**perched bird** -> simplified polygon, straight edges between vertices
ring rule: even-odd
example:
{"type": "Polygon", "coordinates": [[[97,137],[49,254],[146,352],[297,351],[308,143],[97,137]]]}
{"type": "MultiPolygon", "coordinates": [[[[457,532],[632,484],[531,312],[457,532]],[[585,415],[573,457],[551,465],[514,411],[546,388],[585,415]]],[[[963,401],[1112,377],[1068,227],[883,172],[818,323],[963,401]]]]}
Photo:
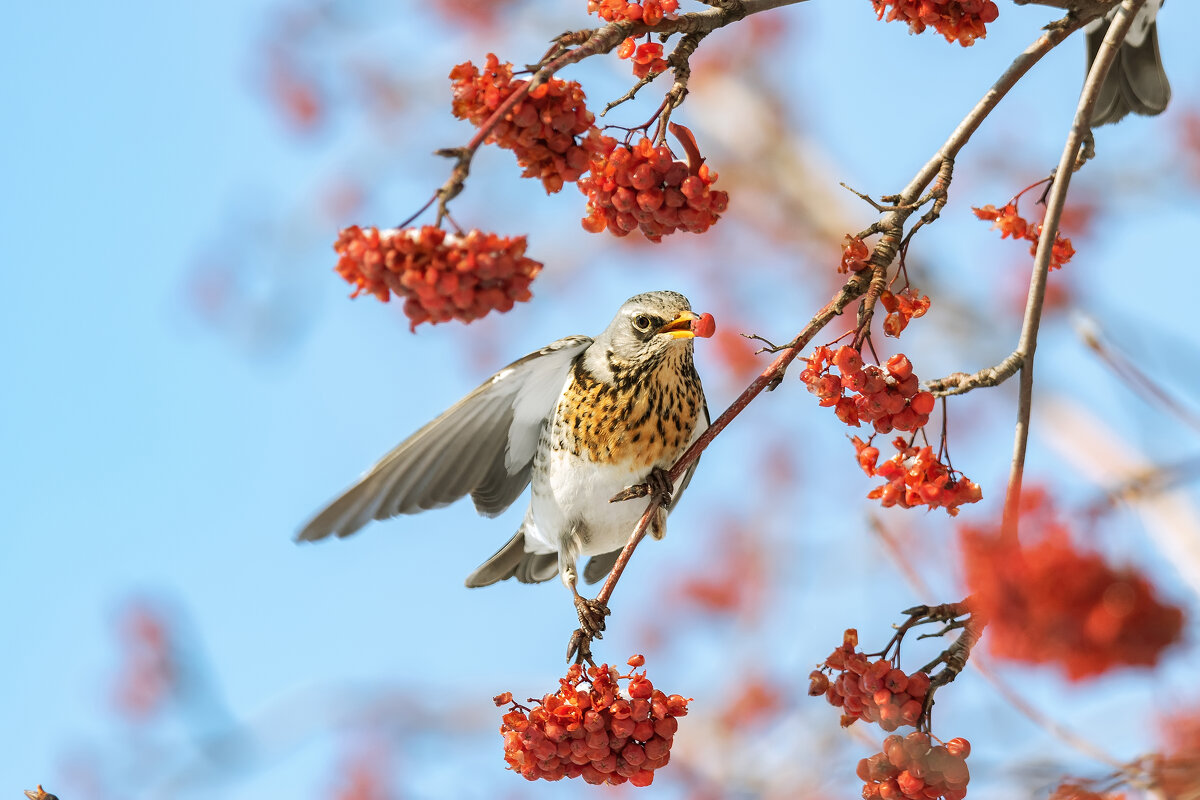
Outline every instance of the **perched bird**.
{"type": "MultiPolygon", "coordinates": [[[[1092,127],[1119,121],[1129,113],[1152,116],[1162,113],[1170,100],[1171,90],[1159,51],[1156,16],[1164,0],[1147,0],[1135,17],[1108,73],[1101,87],[1092,118],[1092,127]]],[[[1110,24],[1115,16],[1119,3],[1106,16],[1092,21],[1085,26],[1087,45],[1087,61],[1089,71],[1110,24]]]]}
{"type": "Polygon", "coordinates": [[[510,364],[383,457],[359,481],[306,524],[296,537],[302,542],[352,534],[370,521],[442,507],[470,493],[478,512],[492,517],[504,511],[532,484],[530,505],[514,537],[467,578],[466,585],[475,588],[513,577],[525,583],[544,582],[557,574],[573,595],[584,639],[582,656],[589,640],[603,629],[607,608],[578,594],[577,558],[590,556],[583,575],[590,584],[607,575],[645,510],[642,504],[609,500],[630,485],[648,483],[664,495],[664,503],[651,523],[650,534],[659,539],[665,534],[666,505],[688,485],[696,463],[672,486],[665,472],[708,426],[709,417],[700,379],[693,365],[693,337],[713,334],[712,317],[694,314],[686,297],[666,290],[637,295],[624,303],[608,327],[596,339],[570,335],[510,364]]]}

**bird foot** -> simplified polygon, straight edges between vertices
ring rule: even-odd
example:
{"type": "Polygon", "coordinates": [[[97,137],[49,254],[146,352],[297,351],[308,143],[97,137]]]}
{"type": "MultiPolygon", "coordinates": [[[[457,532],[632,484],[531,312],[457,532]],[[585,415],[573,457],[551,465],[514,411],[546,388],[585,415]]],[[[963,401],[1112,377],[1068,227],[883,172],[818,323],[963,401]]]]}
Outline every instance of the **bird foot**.
{"type": "Polygon", "coordinates": [[[596,600],[590,600],[577,594],[574,599],[580,625],[573,633],[568,645],[567,658],[568,662],[594,664],[591,653],[590,645],[592,640],[602,638],[602,632],[605,628],[605,617],[610,614],[609,608],[603,603],[596,600]]]}
{"type": "Polygon", "coordinates": [[[646,483],[633,485],[623,490],[611,498],[609,502],[619,502],[640,497],[651,496],[658,497],[663,508],[670,508],[674,486],[667,471],[659,467],[655,467],[647,477],[646,483]]]}

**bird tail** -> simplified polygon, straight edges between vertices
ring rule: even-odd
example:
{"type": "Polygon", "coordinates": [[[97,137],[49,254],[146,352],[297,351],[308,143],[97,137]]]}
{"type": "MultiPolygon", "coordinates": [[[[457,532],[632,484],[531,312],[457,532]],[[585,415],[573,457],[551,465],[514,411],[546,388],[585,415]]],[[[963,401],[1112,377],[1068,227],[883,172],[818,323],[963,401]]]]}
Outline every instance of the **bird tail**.
{"type": "Polygon", "coordinates": [[[523,527],[498,551],[474,571],[466,580],[466,587],[475,588],[490,585],[500,581],[515,577],[522,583],[537,583],[549,580],[558,574],[558,557],[556,553],[529,553],[525,551],[525,540],[523,527]]]}
{"type": "MultiPolygon", "coordinates": [[[[1159,51],[1156,22],[1151,22],[1144,38],[1137,45],[1128,41],[1123,43],[1101,88],[1092,119],[1093,126],[1117,122],[1130,112],[1148,117],[1164,112],[1171,97],[1171,90],[1159,51]]],[[[1088,65],[1093,62],[1106,33],[1105,26],[1087,32],[1088,65]]]]}

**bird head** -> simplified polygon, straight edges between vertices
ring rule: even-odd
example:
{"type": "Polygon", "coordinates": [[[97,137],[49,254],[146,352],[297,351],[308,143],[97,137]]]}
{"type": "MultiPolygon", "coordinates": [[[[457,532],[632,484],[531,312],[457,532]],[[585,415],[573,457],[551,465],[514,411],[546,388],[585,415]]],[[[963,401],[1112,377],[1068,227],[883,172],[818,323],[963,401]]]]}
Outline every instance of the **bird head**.
{"type": "MultiPolygon", "coordinates": [[[[681,294],[670,291],[657,291],[636,295],[625,302],[605,331],[596,341],[606,358],[629,364],[655,363],[673,353],[690,354],[694,337],[698,335],[695,323],[703,318],[692,310],[689,301],[681,294]]],[[[709,331],[701,326],[699,335],[710,335],[709,331]]]]}

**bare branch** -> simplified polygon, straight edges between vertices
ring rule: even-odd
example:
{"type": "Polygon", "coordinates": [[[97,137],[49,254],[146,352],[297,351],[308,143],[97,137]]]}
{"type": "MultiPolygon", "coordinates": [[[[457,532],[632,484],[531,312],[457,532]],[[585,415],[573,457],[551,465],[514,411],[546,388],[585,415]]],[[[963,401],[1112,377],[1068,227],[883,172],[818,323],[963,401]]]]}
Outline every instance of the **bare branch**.
{"type": "Polygon", "coordinates": [[[1022,329],[1015,353],[1022,354],[1014,449],[1007,488],[1002,523],[1002,535],[1015,537],[1017,532],[1018,512],[1032,403],[1033,365],[1052,250],[1066,198],[1072,173],[1072,167],[1090,130],[1091,115],[1103,82],[1138,10],[1146,0],[1124,0],[1101,45],[1087,77],[1057,169],[1055,179],[1047,198],[1047,206],[1037,247],[1022,329]]]}

